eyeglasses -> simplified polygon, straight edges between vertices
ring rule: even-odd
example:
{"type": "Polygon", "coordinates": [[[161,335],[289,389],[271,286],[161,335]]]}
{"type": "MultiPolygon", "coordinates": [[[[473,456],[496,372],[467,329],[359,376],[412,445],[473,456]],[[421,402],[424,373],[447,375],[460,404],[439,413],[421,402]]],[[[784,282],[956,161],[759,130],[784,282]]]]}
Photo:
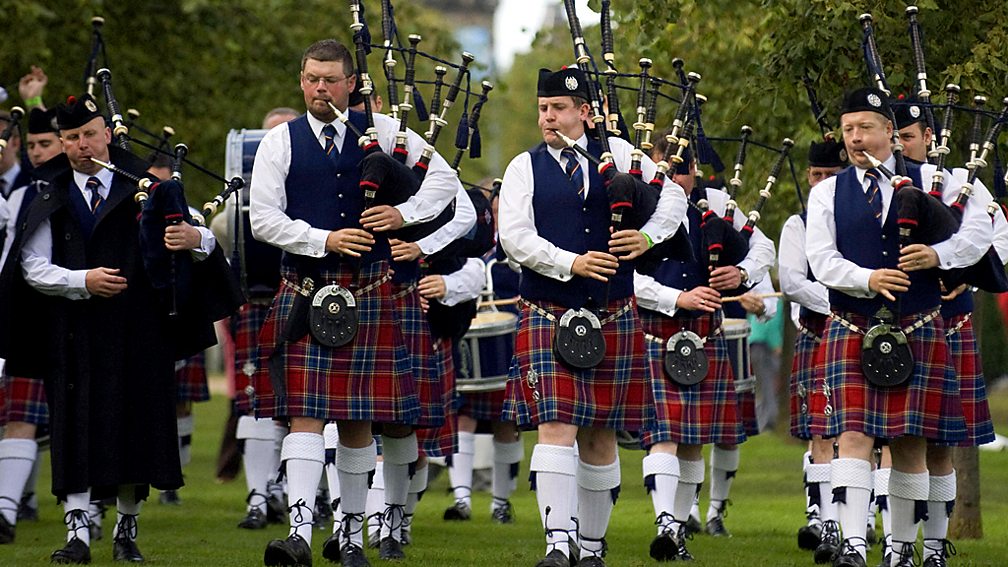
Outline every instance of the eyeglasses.
{"type": "Polygon", "coordinates": [[[313,75],[308,75],[302,74],[300,78],[308,84],[318,84],[320,81],[326,85],[332,86],[346,80],[353,75],[348,75],[340,78],[334,77],[317,77],[313,75]]]}

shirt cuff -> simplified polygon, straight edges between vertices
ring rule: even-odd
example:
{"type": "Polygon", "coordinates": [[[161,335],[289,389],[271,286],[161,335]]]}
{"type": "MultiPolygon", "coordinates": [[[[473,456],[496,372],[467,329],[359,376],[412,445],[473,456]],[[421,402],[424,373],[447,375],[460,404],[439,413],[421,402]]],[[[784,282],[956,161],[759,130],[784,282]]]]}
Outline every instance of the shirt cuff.
{"type": "Polygon", "coordinates": [[[578,255],[572,252],[562,250],[557,253],[553,277],[561,281],[567,281],[573,278],[572,266],[578,255]]]}
{"type": "Polygon", "coordinates": [[[952,260],[955,256],[955,251],[950,239],[933,245],[930,247],[937,253],[938,259],[938,268],[945,270],[952,269],[958,267],[952,260]]]}
{"type": "Polygon", "coordinates": [[[873,270],[866,268],[857,268],[853,274],[854,280],[862,287],[854,293],[858,296],[868,298],[873,298],[878,294],[870,288],[869,281],[873,270]]]}
{"type": "Polygon", "coordinates": [[[216,245],[216,239],[210,230],[205,227],[194,227],[200,232],[200,244],[198,248],[190,250],[191,257],[197,262],[205,260],[213,251],[216,245]]]}
{"type": "Polygon", "coordinates": [[[73,298],[86,299],[92,297],[86,287],[86,275],[88,270],[70,270],[67,279],[68,287],[73,293],[73,298]]]}
{"type": "Polygon", "coordinates": [[[305,255],[311,257],[320,258],[327,255],[326,244],[328,236],[331,231],[314,228],[309,228],[308,233],[308,242],[305,255]]]}
{"type": "Polygon", "coordinates": [[[422,221],[417,212],[416,207],[408,202],[407,202],[394,206],[400,213],[404,222],[404,227],[422,221]]]}

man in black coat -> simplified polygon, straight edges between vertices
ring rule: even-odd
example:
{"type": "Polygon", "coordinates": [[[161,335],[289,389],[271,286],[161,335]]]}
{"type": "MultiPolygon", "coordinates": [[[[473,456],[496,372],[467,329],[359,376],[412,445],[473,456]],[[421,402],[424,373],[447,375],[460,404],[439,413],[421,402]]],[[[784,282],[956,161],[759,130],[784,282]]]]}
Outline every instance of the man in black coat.
{"type": "Polygon", "coordinates": [[[178,314],[171,318],[172,291],[153,276],[141,233],[135,183],[125,176],[100,168],[91,158],[113,162],[126,170],[143,173],[145,162],[110,145],[111,135],[92,97],[84,95],[59,106],[57,117],[65,154],[46,164],[49,185],[33,202],[19,230],[1,279],[7,312],[0,334],[0,347],[12,371],[44,379],[51,413],[53,493],[64,502],[68,532],[66,545],[52,554],[53,563],[89,563],[90,557],[87,510],[90,499],[117,496],[117,516],[113,552],[116,561],[144,561],[135,543],[140,500],[145,499],[151,485],[163,490],[183,485],[178,456],[174,402],[174,361],[213,344],[212,321],[236,306],[233,294],[221,301],[209,301],[204,289],[222,290],[201,279],[228,272],[210,231],[182,222],[154,235],[153,244],[173,252],[181,273],[191,276],[177,300],[178,314]]]}

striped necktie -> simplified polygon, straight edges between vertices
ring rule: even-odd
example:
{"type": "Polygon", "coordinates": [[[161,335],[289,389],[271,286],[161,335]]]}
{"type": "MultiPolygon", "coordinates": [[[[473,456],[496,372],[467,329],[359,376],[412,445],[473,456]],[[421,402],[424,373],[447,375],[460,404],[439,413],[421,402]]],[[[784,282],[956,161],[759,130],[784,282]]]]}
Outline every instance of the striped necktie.
{"type": "Polygon", "coordinates": [[[90,193],[90,209],[93,214],[97,214],[99,208],[104,201],[99,189],[101,185],[101,183],[97,177],[91,176],[86,182],[85,187],[90,193]]]}
{"type": "Polygon", "coordinates": [[[867,197],[877,220],[882,224],[882,212],[883,210],[882,197],[878,180],[880,176],[879,172],[875,168],[865,171],[865,177],[869,183],[867,191],[867,197]]]}
{"type": "Polygon", "coordinates": [[[561,156],[566,158],[565,172],[572,184],[577,190],[579,196],[583,199],[585,190],[584,185],[583,172],[577,159],[577,155],[573,149],[568,147],[561,150],[561,156]]]}
{"type": "Polygon", "coordinates": [[[327,155],[334,163],[339,161],[340,152],[339,151],[335,144],[335,138],[336,132],[335,128],[332,124],[328,124],[323,127],[322,131],[324,136],[325,142],[324,148],[327,155]]]}

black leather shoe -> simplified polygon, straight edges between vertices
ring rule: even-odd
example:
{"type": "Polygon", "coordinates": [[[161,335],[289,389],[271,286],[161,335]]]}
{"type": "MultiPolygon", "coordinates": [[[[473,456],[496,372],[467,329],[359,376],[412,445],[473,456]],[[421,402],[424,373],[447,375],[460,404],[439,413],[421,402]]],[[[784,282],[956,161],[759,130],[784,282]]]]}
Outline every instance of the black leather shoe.
{"type": "Polygon", "coordinates": [[[312,558],[310,546],[299,534],[293,534],[282,540],[277,539],[268,543],[264,555],[264,565],[269,566],[295,566],[312,567],[312,558]]]}
{"type": "Polygon", "coordinates": [[[514,522],[514,513],[512,505],[510,501],[506,501],[503,505],[495,509],[492,513],[492,520],[497,523],[502,524],[510,524],[514,522]]]}
{"type": "Polygon", "coordinates": [[[34,497],[34,493],[28,493],[23,495],[19,504],[17,514],[17,521],[37,521],[39,517],[38,514],[38,508],[30,504],[31,499],[34,497]]]}
{"type": "Polygon", "coordinates": [[[567,555],[567,554],[560,550],[555,549],[537,562],[536,567],[570,567],[571,564],[567,555]]]}
{"type": "Polygon", "coordinates": [[[681,524],[677,534],[678,544],[678,549],[677,560],[682,561],[693,561],[694,557],[688,550],[685,543],[687,539],[691,539],[692,535],[688,530],[688,524],[681,524]]]}
{"type": "Polygon", "coordinates": [[[159,503],[166,505],[181,505],[181,500],[177,490],[166,490],[160,492],[159,497],[159,503]]]}
{"type": "Polygon", "coordinates": [[[601,557],[597,557],[593,556],[593,557],[584,558],[579,561],[579,565],[582,567],[605,567],[605,562],[601,557]]]}
{"type": "Polygon", "coordinates": [[[827,520],[822,524],[821,543],[814,551],[814,560],[816,564],[824,564],[832,562],[839,552],[841,540],[840,535],[839,526],[835,521],[827,520]]]}
{"type": "Polygon", "coordinates": [[[705,530],[707,534],[717,537],[731,537],[731,533],[725,528],[722,515],[717,515],[706,522],[705,530]]]}
{"type": "Polygon", "coordinates": [[[833,563],[833,567],[866,567],[866,563],[859,553],[855,552],[846,553],[842,555],[837,556],[833,563]]]}
{"type": "Polygon", "coordinates": [[[444,520],[453,521],[468,521],[471,517],[471,510],[470,506],[461,501],[456,501],[452,506],[445,510],[443,517],[444,520]]]}
{"type": "Polygon", "coordinates": [[[268,523],[286,523],[288,519],[287,516],[287,509],[283,501],[274,495],[270,495],[267,499],[267,519],[268,523]]]}
{"type": "Polygon", "coordinates": [[[342,564],[345,567],[371,567],[371,566],[364,553],[363,549],[354,544],[346,544],[341,548],[342,564]]]}
{"type": "Polygon", "coordinates": [[[58,564],[89,564],[91,561],[90,547],[77,537],[73,537],[63,548],[53,552],[51,556],[51,562],[58,564]]]}
{"type": "Polygon", "coordinates": [[[698,533],[703,529],[698,518],[690,516],[685,524],[686,528],[686,532],[690,535],[698,533]]]}
{"type": "Polygon", "coordinates": [[[1,513],[0,516],[0,544],[4,544],[13,543],[15,539],[16,530],[14,525],[9,522],[1,513]]]}
{"type": "Polygon", "coordinates": [[[822,542],[821,534],[822,532],[821,524],[804,525],[797,531],[798,545],[799,549],[814,551],[822,542]]]}
{"type": "Polygon", "coordinates": [[[257,508],[253,508],[248,511],[246,516],[243,520],[239,522],[238,527],[244,529],[256,530],[267,528],[267,520],[266,515],[257,508]]]}
{"type": "Polygon", "coordinates": [[[121,538],[117,537],[113,543],[113,560],[120,562],[143,563],[145,560],[138,547],[135,541],[125,537],[121,538]]]}
{"type": "Polygon", "coordinates": [[[332,533],[323,544],[322,553],[323,558],[335,563],[339,563],[341,560],[339,533],[332,533]]]}
{"type": "Polygon", "coordinates": [[[405,554],[402,549],[401,543],[393,537],[386,537],[381,540],[379,547],[379,558],[385,560],[400,560],[405,559],[405,554]]]}
{"type": "Polygon", "coordinates": [[[677,558],[679,546],[671,529],[663,532],[654,538],[650,545],[649,553],[652,558],[658,561],[672,561],[677,558]]]}

